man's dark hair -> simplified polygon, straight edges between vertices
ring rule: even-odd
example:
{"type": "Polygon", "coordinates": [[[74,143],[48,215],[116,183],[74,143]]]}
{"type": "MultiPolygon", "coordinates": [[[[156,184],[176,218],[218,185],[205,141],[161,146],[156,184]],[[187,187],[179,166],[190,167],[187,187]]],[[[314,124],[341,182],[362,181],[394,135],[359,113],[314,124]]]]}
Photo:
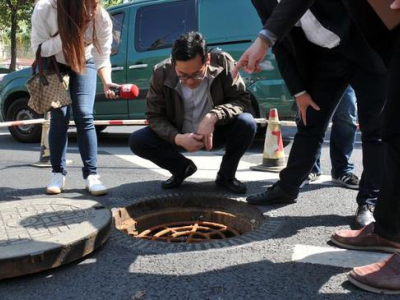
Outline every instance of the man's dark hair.
{"type": "Polygon", "coordinates": [[[202,62],[205,63],[207,56],[207,47],[206,42],[201,34],[197,32],[192,31],[187,33],[181,34],[178,39],[174,43],[172,49],[172,62],[174,63],[177,61],[187,61],[193,59],[198,55],[200,55],[202,62]]]}

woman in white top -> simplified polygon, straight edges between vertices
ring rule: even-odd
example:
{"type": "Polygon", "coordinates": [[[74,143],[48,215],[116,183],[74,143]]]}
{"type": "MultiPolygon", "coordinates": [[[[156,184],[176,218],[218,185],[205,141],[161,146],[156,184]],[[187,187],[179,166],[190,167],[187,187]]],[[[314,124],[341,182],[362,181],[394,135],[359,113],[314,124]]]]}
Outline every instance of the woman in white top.
{"type": "Polygon", "coordinates": [[[53,175],[51,182],[47,187],[47,194],[57,194],[62,192],[65,184],[66,169],[67,131],[72,108],[74,120],[76,124],[79,151],[83,162],[83,176],[86,182],[86,189],[94,195],[102,195],[108,191],[101,182],[97,173],[97,138],[93,120],[93,111],[96,89],[97,73],[100,77],[104,87],[104,92],[107,98],[115,98],[115,93],[109,89],[117,84],[112,83],[110,57],[112,38],[112,22],[106,10],[100,6],[100,0],[39,0],[35,6],[32,18],[32,27],[31,44],[34,51],[41,45],[41,57],[55,56],[61,70],[70,74],[69,87],[72,101],[72,105],[51,111],[51,117],[49,139],[50,153],[53,175]]]}

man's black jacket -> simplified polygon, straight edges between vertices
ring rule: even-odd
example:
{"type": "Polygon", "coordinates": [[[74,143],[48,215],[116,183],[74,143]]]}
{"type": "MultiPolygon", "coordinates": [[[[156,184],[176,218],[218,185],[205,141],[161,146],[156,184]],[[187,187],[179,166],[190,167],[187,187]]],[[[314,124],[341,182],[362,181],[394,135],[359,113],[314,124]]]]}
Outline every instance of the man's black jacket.
{"type": "Polygon", "coordinates": [[[389,51],[389,33],[369,6],[366,0],[282,0],[278,6],[276,0],[252,0],[253,4],[257,10],[265,28],[275,34],[279,41],[275,46],[274,52],[277,58],[281,72],[292,94],[304,89],[303,82],[307,81],[309,60],[312,59],[307,51],[309,44],[300,28],[293,27],[309,8],[324,27],[338,35],[341,40],[341,49],[344,56],[369,71],[376,73],[383,73],[387,71],[386,55],[389,51]],[[293,65],[297,65],[297,71],[292,73],[293,65]]]}

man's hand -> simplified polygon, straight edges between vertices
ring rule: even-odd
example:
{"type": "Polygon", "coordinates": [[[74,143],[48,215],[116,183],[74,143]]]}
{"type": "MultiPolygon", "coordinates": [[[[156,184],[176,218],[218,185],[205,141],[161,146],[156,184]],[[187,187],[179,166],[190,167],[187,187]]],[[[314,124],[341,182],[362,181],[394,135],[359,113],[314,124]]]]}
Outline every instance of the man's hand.
{"type": "Polygon", "coordinates": [[[191,133],[187,133],[185,134],[180,134],[176,135],[175,140],[175,144],[182,147],[188,151],[189,152],[194,152],[199,150],[203,148],[204,147],[203,136],[198,134],[191,133]]]}
{"type": "Polygon", "coordinates": [[[391,5],[390,7],[393,9],[398,10],[396,9],[400,9],[400,0],[395,0],[391,5]]]}
{"type": "Polygon", "coordinates": [[[310,106],[314,109],[318,111],[320,110],[320,108],[312,99],[310,95],[310,94],[307,93],[300,96],[296,97],[297,107],[298,105],[300,117],[303,122],[304,125],[307,126],[307,122],[306,118],[307,112],[308,107],[310,106]]]}
{"type": "Polygon", "coordinates": [[[237,78],[236,77],[240,69],[242,68],[248,73],[258,72],[262,69],[258,66],[264,59],[268,51],[269,47],[267,42],[258,37],[254,42],[243,54],[239,60],[232,74],[233,78],[237,78]]]}
{"type": "Polygon", "coordinates": [[[210,151],[213,147],[213,134],[217,120],[217,116],[213,113],[208,113],[199,124],[197,133],[205,138],[203,139],[206,149],[206,150],[210,151]]]}

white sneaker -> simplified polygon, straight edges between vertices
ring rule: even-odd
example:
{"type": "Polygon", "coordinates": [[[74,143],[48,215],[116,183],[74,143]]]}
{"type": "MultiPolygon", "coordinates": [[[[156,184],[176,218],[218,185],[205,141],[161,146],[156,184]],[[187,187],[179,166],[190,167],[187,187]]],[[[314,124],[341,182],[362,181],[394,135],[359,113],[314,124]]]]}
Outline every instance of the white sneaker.
{"type": "Polygon", "coordinates": [[[96,174],[94,175],[89,175],[87,179],[86,180],[86,188],[92,195],[96,196],[103,195],[107,193],[107,188],[103,185],[99,179],[101,177],[100,176],[96,174]]]}
{"type": "Polygon", "coordinates": [[[61,173],[53,173],[53,176],[50,183],[46,188],[47,195],[48,194],[52,195],[55,194],[60,194],[63,190],[65,186],[65,176],[61,173]]]}

